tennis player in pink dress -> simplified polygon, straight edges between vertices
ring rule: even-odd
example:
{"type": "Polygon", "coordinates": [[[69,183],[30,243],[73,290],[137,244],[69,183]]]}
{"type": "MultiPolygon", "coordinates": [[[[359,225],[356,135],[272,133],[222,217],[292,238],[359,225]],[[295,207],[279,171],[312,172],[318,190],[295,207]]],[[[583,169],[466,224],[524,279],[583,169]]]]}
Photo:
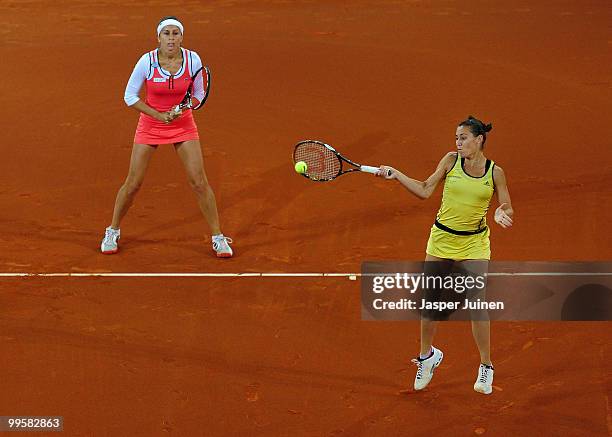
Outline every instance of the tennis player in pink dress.
{"type": "MultiPolygon", "coordinates": [[[[190,184],[196,195],[199,206],[212,231],[212,248],[218,257],[226,258],[234,255],[229,244],[233,242],[221,232],[215,197],[206,177],[198,131],[191,108],[178,113],[172,109],[182,101],[191,81],[192,74],[202,67],[202,61],[196,52],[185,49],[181,46],[184,30],[182,23],[175,17],[164,17],[156,28],[160,47],[143,55],[136,64],[126,87],[124,99],[127,105],[141,113],[135,135],[128,175],[124,183],[118,191],[111,224],[107,227],[101,245],[101,252],[105,254],[117,254],[120,235],[120,223],[130,207],[142,183],[151,158],[159,144],[173,144],[186,170],[190,184]],[[139,96],[143,83],[146,91],[146,101],[141,100],[139,96]]],[[[193,85],[192,106],[196,107],[204,96],[202,75],[198,75],[193,85]]]]}

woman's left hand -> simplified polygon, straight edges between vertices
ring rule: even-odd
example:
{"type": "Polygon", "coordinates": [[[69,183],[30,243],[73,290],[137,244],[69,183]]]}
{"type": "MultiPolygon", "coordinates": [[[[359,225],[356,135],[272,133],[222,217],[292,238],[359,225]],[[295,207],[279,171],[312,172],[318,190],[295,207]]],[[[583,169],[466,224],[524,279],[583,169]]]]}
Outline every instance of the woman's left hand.
{"type": "Polygon", "coordinates": [[[494,217],[495,222],[504,228],[508,228],[512,226],[513,221],[510,215],[512,212],[507,203],[503,203],[497,208],[495,212],[494,217]]]}

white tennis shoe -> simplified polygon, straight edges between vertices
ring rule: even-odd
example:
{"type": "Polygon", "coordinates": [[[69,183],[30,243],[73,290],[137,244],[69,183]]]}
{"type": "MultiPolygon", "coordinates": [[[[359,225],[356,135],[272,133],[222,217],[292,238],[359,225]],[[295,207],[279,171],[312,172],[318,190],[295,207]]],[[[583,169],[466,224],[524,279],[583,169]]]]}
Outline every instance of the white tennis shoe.
{"type": "Polygon", "coordinates": [[[109,226],[105,231],[105,235],[101,243],[101,252],[104,254],[114,254],[118,252],[118,241],[120,238],[120,229],[114,229],[109,226]]]}
{"type": "Polygon", "coordinates": [[[433,352],[429,358],[423,360],[419,358],[413,359],[412,361],[417,367],[417,371],[414,382],[414,390],[422,390],[428,385],[432,378],[435,368],[439,366],[443,358],[443,352],[440,350],[432,346],[433,352]]]}
{"type": "Polygon", "coordinates": [[[233,256],[233,252],[229,244],[234,242],[232,239],[222,234],[212,236],[212,243],[213,251],[215,251],[217,257],[224,258],[229,258],[233,256]]]}
{"type": "Polygon", "coordinates": [[[474,390],[480,393],[487,394],[492,393],[492,386],[494,371],[493,367],[482,364],[480,364],[476,381],[474,385],[474,390]]]}

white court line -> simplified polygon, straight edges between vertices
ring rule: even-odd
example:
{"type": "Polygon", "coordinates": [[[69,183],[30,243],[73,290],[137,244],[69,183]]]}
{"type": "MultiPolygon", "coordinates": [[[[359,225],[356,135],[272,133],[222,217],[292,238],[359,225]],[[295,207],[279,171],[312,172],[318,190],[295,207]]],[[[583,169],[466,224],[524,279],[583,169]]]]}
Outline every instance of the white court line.
{"type": "MultiPolygon", "coordinates": [[[[53,272],[47,273],[43,272],[0,272],[0,277],[138,277],[144,278],[149,277],[207,277],[234,278],[257,277],[293,277],[297,278],[308,277],[344,277],[350,280],[355,280],[359,277],[366,276],[380,276],[380,274],[371,273],[367,274],[355,273],[347,273],[305,272],[301,273],[271,272],[251,272],[229,273],[218,273],[206,272],[202,273],[194,272],[190,273],[154,272],[53,272]]],[[[571,276],[612,276],[612,272],[492,272],[487,275],[492,277],[499,276],[541,276],[548,277],[571,276]]],[[[387,273],[384,275],[395,276],[397,273],[387,273]]],[[[406,273],[419,275],[422,273],[407,272],[406,273]]]]}
{"type": "Polygon", "coordinates": [[[0,277],[352,277],[361,276],[361,274],[349,273],[310,273],[306,272],[302,273],[264,272],[219,273],[209,273],[187,272],[183,273],[161,272],[148,272],[130,273],[126,272],[122,273],[118,272],[51,272],[47,273],[25,272],[2,272],[0,277]]]}

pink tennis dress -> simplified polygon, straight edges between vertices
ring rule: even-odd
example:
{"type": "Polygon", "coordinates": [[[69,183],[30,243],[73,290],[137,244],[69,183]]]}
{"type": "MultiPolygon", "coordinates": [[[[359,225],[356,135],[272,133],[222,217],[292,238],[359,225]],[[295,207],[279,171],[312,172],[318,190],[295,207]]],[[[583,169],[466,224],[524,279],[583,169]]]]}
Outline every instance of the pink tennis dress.
{"type": "MultiPolygon", "coordinates": [[[[193,57],[189,50],[181,48],[183,57],[183,63],[180,70],[175,74],[170,74],[162,69],[158,62],[157,50],[149,52],[150,70],[145,81],[146,98],[145,103],[159,112],[166,112],[181,102],[189,86],[193,69],[192,61],[193,57]]],[[[199,136],[197,127],[191,110],[184,110],[179,117],[168,124],[141,112],[134,139],[135,143],[152,145],[171,144],[191,140],[198,140],[199,136]]]]}

